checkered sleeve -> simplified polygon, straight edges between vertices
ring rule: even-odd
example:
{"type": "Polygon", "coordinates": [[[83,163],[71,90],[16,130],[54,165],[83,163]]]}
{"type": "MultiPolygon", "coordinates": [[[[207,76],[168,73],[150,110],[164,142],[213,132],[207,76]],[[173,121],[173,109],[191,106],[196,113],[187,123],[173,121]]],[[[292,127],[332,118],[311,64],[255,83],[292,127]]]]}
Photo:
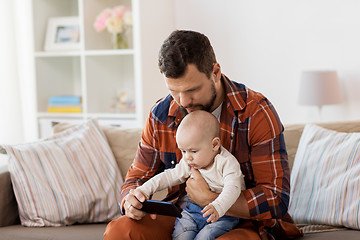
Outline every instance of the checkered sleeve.
{"type": "Polygon", "coordinates": [[[252,117],[249,126],[249,142],[251,146],[251,163],[256,186],[252,188],[245,190],[244,193],[248,203],[251,219],[257,220],[270,219],[278,219],[283,217],[286,213],[288,209],[290,186],[290,173],[287,155],[283,133],[283,127],[275,110],[272,105],[266,98],[258,103],[259,108],[252,117]]]}
{"type": "Polygon", "coordinates": [[[145,124],[142,134],[141,141],[139,144],[135,158],[127,173],[122,189],[119,202],[121,203],[123,198],[127,195],[130,190],[142,185],[145,182],[157,173],[165,168],[164,167],[162,161],[161,162],[159,151],[157,151],[157,140],[155,128],[155,121],[150,114],[145,124]]]}

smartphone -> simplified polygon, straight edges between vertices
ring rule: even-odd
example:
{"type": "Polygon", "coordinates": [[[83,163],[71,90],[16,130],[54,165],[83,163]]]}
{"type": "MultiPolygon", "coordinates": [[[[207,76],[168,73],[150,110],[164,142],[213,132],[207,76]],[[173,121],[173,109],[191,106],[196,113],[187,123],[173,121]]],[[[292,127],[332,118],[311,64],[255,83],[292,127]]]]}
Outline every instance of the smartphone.
{"type": "Polygon", "coordinates": [[[172,216],[181,218],[181,214],[177,207],[173,203],[164,201],[149,200],[145,200],[142,204],[143,206],[141,210],[151,214],[157,214],[161,215],[172,216]]]}

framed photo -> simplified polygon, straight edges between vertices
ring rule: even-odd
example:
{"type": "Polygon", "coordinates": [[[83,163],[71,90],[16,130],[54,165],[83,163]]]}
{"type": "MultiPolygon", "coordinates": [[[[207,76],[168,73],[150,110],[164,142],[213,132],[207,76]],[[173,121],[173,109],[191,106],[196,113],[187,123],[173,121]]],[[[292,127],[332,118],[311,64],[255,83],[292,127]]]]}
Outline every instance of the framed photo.
{"type": "Polygon", "coordinates": [[[45,48],[44,46],[45,51],[54,51],[75,50],[79,50],[80,48],[79,18],[77,17],[58,17],[54,18],[49,18],[48,23],[46,34],[45,43],[45,48]]]}

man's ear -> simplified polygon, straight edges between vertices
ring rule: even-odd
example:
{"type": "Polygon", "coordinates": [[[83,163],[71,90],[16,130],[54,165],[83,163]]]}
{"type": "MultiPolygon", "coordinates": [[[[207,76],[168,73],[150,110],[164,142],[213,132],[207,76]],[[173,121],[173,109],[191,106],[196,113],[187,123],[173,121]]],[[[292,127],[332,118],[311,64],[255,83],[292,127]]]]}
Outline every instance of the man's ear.
{"type": "Polygon", "coordinates": [[[212,147],[214,151],[218,151],[221,145],[221,141],[219,137],[215,137],[214,139],[213,137],[212,143],[212,147]]]}
{"type": "Polygon", "coordinates": [[[212,74],[214,74],[214,78],[217,80],[219,80],[221,76],[221,68],[219,63],[215,63],[213,66],[213,70],[212,74]]]}

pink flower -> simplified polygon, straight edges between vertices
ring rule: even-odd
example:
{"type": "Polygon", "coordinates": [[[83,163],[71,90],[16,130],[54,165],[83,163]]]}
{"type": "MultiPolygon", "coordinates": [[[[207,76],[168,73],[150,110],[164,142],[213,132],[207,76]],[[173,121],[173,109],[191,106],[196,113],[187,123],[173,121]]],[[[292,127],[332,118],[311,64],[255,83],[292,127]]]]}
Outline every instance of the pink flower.
{"type": "Polygon", "coordinates": [[[118,6],[113,7],[115,8],[107,8],[102,11],[97,17],[94,23],[94,29],[98,32],[104,31],[106,29],[111,33],[121,33],[126,31],[127,29],[132,27],[132,16],[131,9],[127,7],[120,5],[118,6]]]}
{"type": "Polygon", "coordinates": [[[109,8],[105,9],[97,16],[97,17],[94,23],[94,27],[96,31],[100,32],[106,29],[106,24],[108,19],[112,14],[112,10],[109,8]]]}
{"type": "Polygon", "coordinates": [[[131,10],[127,7],[123,6],[119,5],[121,6],[117,6],[113,8],[113,12],[114,16],[115,17],[119,19],[121,19],[125,13],[126,12],[131,10]]]}

